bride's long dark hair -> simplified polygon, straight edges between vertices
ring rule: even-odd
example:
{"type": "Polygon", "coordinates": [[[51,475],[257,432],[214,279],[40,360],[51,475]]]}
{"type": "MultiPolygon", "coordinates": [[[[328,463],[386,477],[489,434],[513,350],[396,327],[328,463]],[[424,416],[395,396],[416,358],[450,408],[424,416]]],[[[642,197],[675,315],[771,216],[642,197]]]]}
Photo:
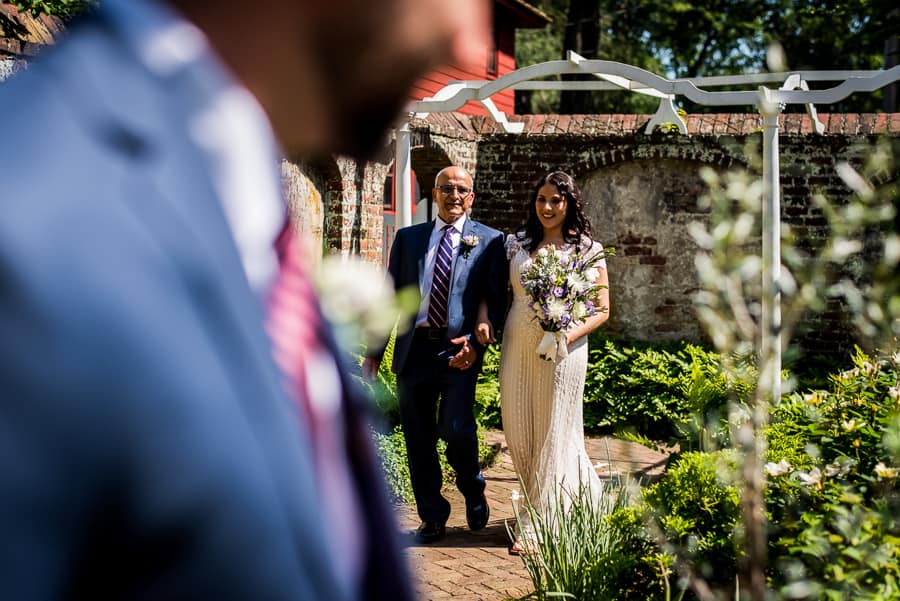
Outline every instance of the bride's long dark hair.
{"type": "Polygon", "coordinates": [[[553,171],[540,178],[534,186],[530,201],[528,217],[521,229],[517,231],[516,236],[519,242],[528,252],[532,252],[543,239],[543,227],[538,217],[535,206],[540,189],[547,184],[551,184],[557,188],[560,194],[567,202],[567,209],[562,229],[565,242],[582,246],[591,244],[592,236],[590,224],[583,211],[582,194],[573,178],[568,174],[562,171],[553,171]]]}

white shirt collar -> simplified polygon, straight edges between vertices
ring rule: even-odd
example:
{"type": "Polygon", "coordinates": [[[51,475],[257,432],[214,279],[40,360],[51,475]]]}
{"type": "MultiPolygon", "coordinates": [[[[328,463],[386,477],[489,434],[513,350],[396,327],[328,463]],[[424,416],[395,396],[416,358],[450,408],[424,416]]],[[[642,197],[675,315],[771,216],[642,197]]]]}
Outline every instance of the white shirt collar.
{"type": "Polygon", "coordinates": [[[281,192],[279,149],[267,117],[253,95],[231,75],[215,54],[202,31],[161,2],[149,0],[103,0],[103,10],[112,17],[139,58],[151,72],[163,77],[189,67],[203,70],[206,98],[193,99],[195,109],[189,118],[189,135],[207,155],[214,187],[219,196],[226,219],[239,251],[248,280],[257,291],[264,291],[277,273],[278,264],[273,244],[283,224],[286,210],[281,192]]]}
{"type": "Polygon", "coordinates": [[[444,221],[440,216],[436,216],[435,221],[435,231],[441,231],[446,225],[452,225],[454,229],[457,232],[461,234],[468,215],[464,214],[451,224],[444,221]]]}

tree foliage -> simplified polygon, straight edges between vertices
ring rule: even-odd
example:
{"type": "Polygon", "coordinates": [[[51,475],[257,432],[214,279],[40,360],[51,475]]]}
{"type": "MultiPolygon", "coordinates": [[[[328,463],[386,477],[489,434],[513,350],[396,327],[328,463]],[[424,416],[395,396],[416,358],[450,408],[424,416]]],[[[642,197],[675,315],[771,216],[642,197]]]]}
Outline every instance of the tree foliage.
{"type": "MultiPolygon", "coordinates": [[[[782,45],[790,69],[821,70],[878,69],[897,64],[896,49],[889,58],[886,48],[895,47],[900,15],[893,0],[762,0],[754,3],[741,0],[698,0],[691,2],[676,0],[643,0],[639,2],[620,2],[612,0],[534,0],[554,21],[542,30],[522,30],[516,34],[516,59],[518,67],[564,58],[570,49],[586,57],[623,62],[669,77],[693,77],[764,72],[767,50],[772,42],[782,45]]],[[[520,112],[627,112],[654,112],[656,100],[623,92],[520,93],[517,106],[520,112]]],[[[819,107],[824,111],[847,111],[868,112],[882,109],[882,92],[855,95],[835,107],[819,107]]],[[[689,111],[704,111],[704,107],[685,106],[689,111]]]]}

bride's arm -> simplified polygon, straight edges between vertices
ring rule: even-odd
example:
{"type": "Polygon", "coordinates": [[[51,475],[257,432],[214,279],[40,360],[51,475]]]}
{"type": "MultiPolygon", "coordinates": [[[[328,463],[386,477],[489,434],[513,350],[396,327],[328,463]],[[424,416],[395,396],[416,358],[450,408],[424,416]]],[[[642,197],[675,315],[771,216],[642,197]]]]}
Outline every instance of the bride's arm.
{"type": "Polygon", "coordinates": [[[484,347],[491,343],[496,342],[493,324],[489,319],[487,302],[483,299],[479,305],[478,316],[474,334],[477,341],[484,347]]]}
{"type": "Polygon", "coordinates": [[[566,343],[571,344],[580,338],[589,334],[599,327],[609,319],[610,312],[610,308],[608,284],[608,276],[606,268],[598,268],[598,276],[594,283],[602,287],[598,289],[595,304],[597,311],[594,315],[569,330],[566,335],[566,343]]]}

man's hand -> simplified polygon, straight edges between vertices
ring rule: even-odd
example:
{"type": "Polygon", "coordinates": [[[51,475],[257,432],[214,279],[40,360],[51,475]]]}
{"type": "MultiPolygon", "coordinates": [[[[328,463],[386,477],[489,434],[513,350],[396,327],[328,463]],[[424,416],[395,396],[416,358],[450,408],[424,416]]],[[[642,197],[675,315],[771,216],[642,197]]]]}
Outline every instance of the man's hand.
{"type": "Polygon", "coordinates": [[[377,377],[380,368],[381,360],[374,357],[366,357],[361,366],[362,373],[365,378],[371,381],[375,381],[377,377]]]}
{"type": "Polygon", "coordinates": [[[450,340],[453,345],[462,345],[461,349],[449,362],[449,366],[463,370],[470,368],[474,363],[477,356],[476,352],[470,344],[467,336],[461,336],[450,340]]]}

